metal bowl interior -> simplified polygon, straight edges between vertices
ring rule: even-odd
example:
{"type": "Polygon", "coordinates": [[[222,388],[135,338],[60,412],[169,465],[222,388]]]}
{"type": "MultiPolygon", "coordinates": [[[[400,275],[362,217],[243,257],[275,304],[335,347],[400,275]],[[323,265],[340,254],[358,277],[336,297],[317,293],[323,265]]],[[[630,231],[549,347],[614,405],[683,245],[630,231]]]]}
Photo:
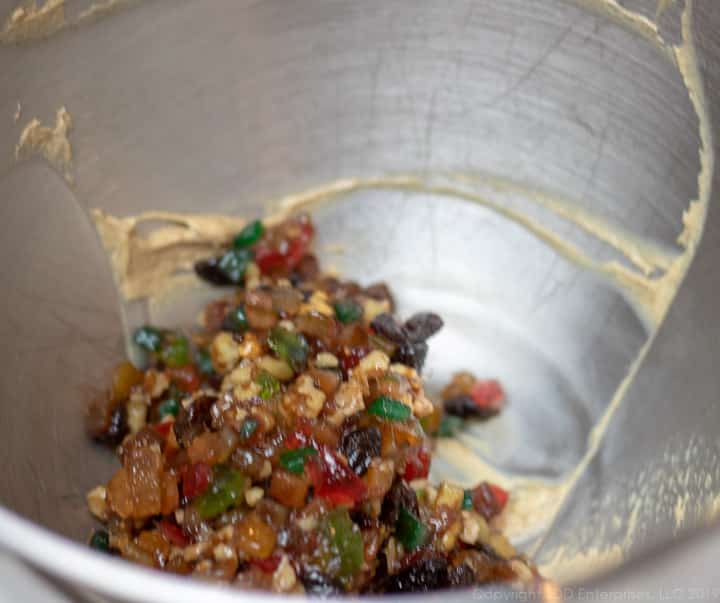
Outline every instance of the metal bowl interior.
{"type": "MultiPolygon", "coordinates": [[[[528,520],[507,522],[513,537],[541,562],[587,561],[599,571],[707,519],[720,489],[720,465],[715,434],[717,373],[708,365],[719,323],[711,310],[712,283],[694,284],[663,326],[647,304],[590,265],[618,265],[643,279],[660,278],[685,250],[678,240],[689,201],[705,195],[697,175],[712,168],[700,160],[702,120],[671,51],[659,49],[645,23],[655,23],[655,1],[623,2],[632,21],[602,2],[460,0],[449,4],[432,0],[264,2],[121,2],[112,13],[90,21],[79,16],[89,3],[67,1],[66,27],[43,39],[1,47],[0,115],[11,116],[20,102],[19,119],[0,123],[2,139],[13,141],[33,116],[50,125],[61,105],[72,115],[73,186],[41,157],[17,163],[10,143],[0,153],[1,275],[4,286],[0,402],[0,454],[6,460],[0,502],[11,511],[66,538],[83,541],[94,523],[85,510],[85,492],[109,477],[116,461],[84,438],[83,407],[124,354],[125,328],[147,318],[166,324],[193,320],[201,294],[130,306],[119,300],[111,272],[87,212],[94,207],[122,216],[150,209],[257,216],[268,211],[268,200],[342,179],[359,179],[362,185],[315,208],[321,260],[363,283],[384,279],[396,285],[401,313],[433,308],[448,322],[428,358],[428,389],[435,392],[460,367],[499,377],[507,386],[512,404],[498,420],[468,429],[458,445],[441,446],[433,474],[465,482],[477,481],[483,471],[499,471],[524,496],[537,498],[528,520]],[[607,436],[562,506],[560,486],[585,458],[595,425],[607,418],[607,436]],[[646,361],[613,417],[606,411],[640,353],[646,361]],[[673,366],[688,380],[688,396],[666,379],[673,366]],[[591,222],[628,243],[619,244],[588,226],[591,222]],[[403,175],[417,186],[375,180],[403,175]],[[645,261],[627,251],[633,244],[645,261]]],[[[0,541],[54,573],[118,595],[124,587],[98,560],[95,573],[67,572],[22,539],[41,538],[34,529],[0,513],[13,528],[0,541]]],[[[658,18],[657,30],[668,45],[680,44],[683,3],[672,3],[658,18]]],[[[122,576],[136,575],[152,600],[166,600],[146,571],[122,569],[122,576]]],[[[90,556],[54,539],[53,552],[85,563],[90,556]]],[[[205,587],[179,586],[185,600],[205,587]]],[[[717,226],[710,226],[710,244],[717,246],[717,226]]],[[[1,0],[0,9],[9,14],[12,2],[1,0]]]]}

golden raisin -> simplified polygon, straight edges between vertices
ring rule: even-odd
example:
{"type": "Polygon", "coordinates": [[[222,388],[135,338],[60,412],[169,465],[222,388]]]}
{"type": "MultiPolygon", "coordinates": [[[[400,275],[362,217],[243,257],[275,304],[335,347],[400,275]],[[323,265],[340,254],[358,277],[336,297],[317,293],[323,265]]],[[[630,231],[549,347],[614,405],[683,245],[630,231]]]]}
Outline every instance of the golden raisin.
{"type": "Polygon", "coordinates": [[[238,555],[247,559],[264,559],[268,557],[273,553],[276,543],[276,533],[273,527],[262,521],[256,513],[251,513],[244,518],[236,527],[234,534],[234,542],[238,551],[238,555]]]}
{"type": "Polygon", "coordinates": [[[114,370],[112,375],[111,396],[113,401],[118,402],[123,401],[128,399],[132,387],[139,384],[143,383],[144,379],[143,372],[137,369],[129,362],[125,361],[117,366],[114,370]]]}
{"type": "Polygon", "coordinates": [[[309,483],[304,476],[296,476],[283,469],[276,469],[272,475],[269,492],[270,496],[285,506],[298,509],[304,506],[309,486],[309,483]]]}

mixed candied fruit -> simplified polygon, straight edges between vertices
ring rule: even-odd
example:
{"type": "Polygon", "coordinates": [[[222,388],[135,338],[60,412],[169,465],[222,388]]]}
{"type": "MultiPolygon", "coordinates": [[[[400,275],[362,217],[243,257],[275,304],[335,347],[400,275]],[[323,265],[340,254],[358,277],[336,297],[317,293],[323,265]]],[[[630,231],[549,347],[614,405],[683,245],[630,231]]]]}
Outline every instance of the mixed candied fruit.
{"type": "Polygon", "coordinates": [[[508,492],[486,481],[469,490],[444,481],[436,487],[428,482],[433,438],[453,435],[467,419],[486,419],[500,412],[506,397],[498,381],[483,381],[466,372],[457,373],[436,404],[426,397],[421,377],[430,338],[443,328],[443,320],[432,312],[419,313],[402,322],[394,318],[395,302],[384,282],[365,287],[322,274],[311,250],[315,227],[304,213],[269,228],[256,220],[237,234],[221,255],[196,263],[198,277],[225,290],[224,296],[206,306],[201,328],[190,334],[147,326],[135,330],[132,341],[146,356],[143,370],[125,362],[115,369],[108,394],[92,402],[86,418],[90,436],[116,449],[121,465],[109,481],[88,493],[89,510],[105,525],[91,536],[90,546],[147,566],[245,587],[312,594],[414,592],[498,582],[532,581],[537,573],[493,525],[508,501],[508,492]]]}

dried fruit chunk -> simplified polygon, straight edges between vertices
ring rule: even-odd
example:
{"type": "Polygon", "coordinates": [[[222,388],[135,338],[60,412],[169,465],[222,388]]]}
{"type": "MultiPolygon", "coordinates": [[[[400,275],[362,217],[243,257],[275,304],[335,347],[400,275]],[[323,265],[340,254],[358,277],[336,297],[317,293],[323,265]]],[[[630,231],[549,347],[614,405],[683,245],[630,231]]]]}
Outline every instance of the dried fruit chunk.
{"type": "Polygon", "coordinates": [[[211,519],[242,503],[244,492],[248,485],[248,481],[238,470],[225,466],[215,466],[210,488],[192,502],[201,519],[211,519]]]}
{"type": "Polygon", "coordinates": [[[149,517],[160,513],[162,509],[162,493],[161,484],[163,464],[162,455],[158,444],[147,446],[131,447],[123,460],[123,466],[110,481],[107,487],[108,502],[110,509],[123,518],[133,518],[140,519],[149,517]]]}
{"type": "Polygon", "coordinates": [[[343,505],[351,507],[365,498],[367,493],[367,488],[365,484],[340,457],[327,447],[323,446],[319,451],[319,455],[310,459],[306,462],[306,470],[314,487],[315,495],[330,502],[335,505],[343,505]]]}
{"type": "Polygon", "coordinates": [[[246,225],[233,239],[233,248],[240,249],[249,247],[256,243],[263,235],[265,231],[263,224],[261,220],[254,220],[246,225]]]}
{"type": "Polygon", "coordinates": [[[292,332],[281,327],[277,327],[272,329],[268,337],[268,345],[279,358],[287,362],[296,372],[301,370],[305,365],[309,351],[308,343],[301,334],[292,332]]]}

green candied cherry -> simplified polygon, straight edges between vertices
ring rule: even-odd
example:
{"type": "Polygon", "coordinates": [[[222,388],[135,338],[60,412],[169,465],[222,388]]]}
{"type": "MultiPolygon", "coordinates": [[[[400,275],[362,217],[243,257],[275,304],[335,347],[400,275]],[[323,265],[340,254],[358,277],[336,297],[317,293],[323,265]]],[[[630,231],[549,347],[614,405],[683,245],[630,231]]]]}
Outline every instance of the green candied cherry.
{"type": "Polygon", "coordinates": [[[239,432],[241,439],[246,440],[250,438],[256,430],[258,426],[258,421],[252,418],[246,418],[243,422],[239,432]]]}
{"type": "Polygon", "coordinates": [[[152,326],[145,325],[135,330],[132,340],[141,349],[147,352],[155,353],[159,351],[161,347],[163,339],[163,332],[152,326]]]}
{"type": "Polygon", "coordinates": [[[270,332],[267,339],[268,346],[279,358],[285,361],[292,367],[295,372],[299,372],[304,367],[308,357],[309,349],[307,341],[301,334],[290,331],[281,327],[275,327],[270,332]]]}
{"type": "Polygon", "coordinates": [[[252,246],[254,244],[262,237],[265,231],[264,226],[261,220],[256,220],[246,225],[233,239],[233,247],[236,249],[241,249],[252,246]]]}
{"type": "Polygon", "coordinates": [[[89,546],[94,549],[105,553],[110,552],[109,535],[107,531],[103,530],[95,530],[90,538],[89,542],[89,546]]]}
{"type": "Polygon", "coordinates": [[[324,553],[323,565],[342,583],[346,585],[350,584],[353,578],[361,569],[364,558],[364,549],[362,535],[357,525],[352,522],[346,507],[340,506],[335,508],[326,515],[322,527],[323,533],[329,545],[324,553]]]}
{"type": "Polygon", "coordinates": [[[179,411],[180,405],[176,397],[172,397],[163,401],[158,407],[158,415],[161,422],[165,417],[170,416],[170,415],[176,417],[179,411]]]}
{"type": "Polygon", "coordinates": [[[266,371],[261,371],[256,378],[256,382],[260,388],[260,397],[264,400],[270,400],[275,395],[281,391],[281,386],[280,382],[277,378],[266,371]]]}
{"type": "Polygon", "coordinates": [[[202,494],[194,500],[193,504],[202,519],[212,519],[241,504],[244,499],[244,493],[248,485],[248,481],[244,475],[235,469],[223,465],[219,465],[214,467],[212,482],[209,488],[202,494]]]}
{"type": "Polygon", "coordinates": [[[163,338],[163,342],[159,354],[160,358],[167,368],[178,368],[187,365],[189,361],[189,344],[188,340],[185,336],[174,334],[170,334],[163,338]]]}
{"type": "Polygon", "coordinates": [[[383,419],[394,421],[404,421],[410,418],[412,413],[410,407],[403,403],[387,396],[380,396],[371,403],[368,408],[368,413],[383,419]]]}
{"type": "Polygon", "coordinates": [[[398,518],[396,525],[396,536],[406,550],[413,550],[424,544],[427,538],[428,533],[427,529],[418,518],[410,511],[404,507],[400,507],[398,518]]]}
{"type": "Polygon", "coordinates": [[[195,363],[198,370],[201,374],[206,376],[213,375],[215,371],[209,351],[205,348],[198,348],[195,353],[195,363]]]}
{"type": "Polygon", "coordinates": [[[252,260],[252,253],[247,249],[231,249],[222,255],[219,259],[217,266],[218,270],[227,278],[230,283],[238,285],[242,283],[247,266],[252,260]]]}
{"type": "Polygon", "coordinates": [[[473,510],[474,506],[472,492],[471,490],[465,489],[462,502],[462,510],[473,510]]]}
{"type": "Polygon", "coordinates": [[[246,314],[244,306],[240,305],[229,311],[223,320],[222,325],[223,329],[238,333],[242,333],[248,330],[250,326],[246,314]]]}
{"type": "Polygon", "coordinates": [[[346,324],[358,321],[363,315],[363,308],[359,303],[351,299],[343,299],[335,302],[334,306],[335,314],[338,320],[344,324],[346,324]]]}
{"type": "Polygon", "coordinates": [[[452,415],[445,415],[442,419],[437,432],[437,437],[454,437],[458,431],[462,428],[464,422],[462,418],[452,415]]]}
{"type": "Polygon", "coordinates": [[[304,472],[305,463],[307,459],[318,454],[315,448],[307,447],[297,449],[287,450],[281,453],[279,460],[282,467],[292,473],[298,475],[304,472]]]}

